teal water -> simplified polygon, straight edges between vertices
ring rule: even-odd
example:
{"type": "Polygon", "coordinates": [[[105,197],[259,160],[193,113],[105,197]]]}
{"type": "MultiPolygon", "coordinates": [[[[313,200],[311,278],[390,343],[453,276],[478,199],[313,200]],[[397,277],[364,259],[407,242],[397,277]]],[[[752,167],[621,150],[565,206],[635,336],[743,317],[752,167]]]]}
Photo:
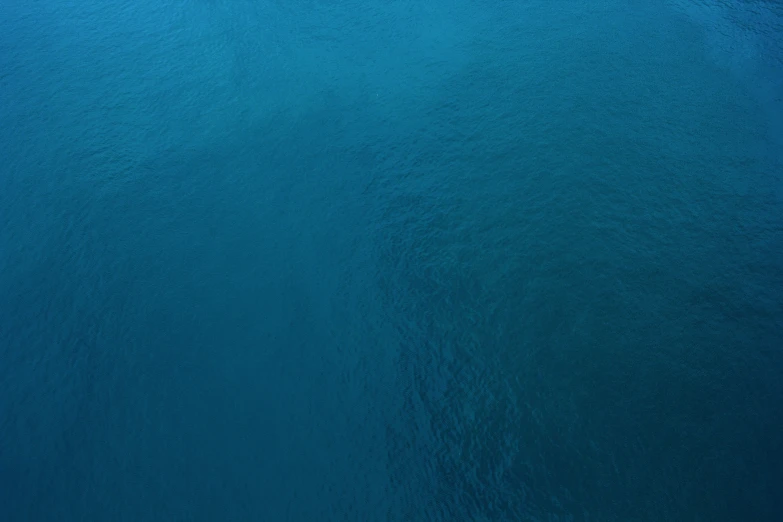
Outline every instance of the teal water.
{"type": "Polygon", "coordinates": [[[5,0],[0,7],[0,520],[7,521],[669,521],[780,521],[783,513],[783,6],[772,2],[685,0],[370,2],[185,0],[175,3],[5,0]]]}

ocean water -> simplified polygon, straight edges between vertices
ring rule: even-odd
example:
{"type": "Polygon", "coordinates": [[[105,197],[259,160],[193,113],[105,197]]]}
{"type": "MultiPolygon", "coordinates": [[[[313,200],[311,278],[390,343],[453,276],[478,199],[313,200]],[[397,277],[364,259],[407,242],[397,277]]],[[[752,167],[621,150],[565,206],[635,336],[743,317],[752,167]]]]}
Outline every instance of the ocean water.
{"type": "Polygon", "coordinates": [[[189,0],[174,2],[84,0],[4,0],[0,5],[0,521],[409,521],[762,522],[783,520],[783,10],[780,2],[735,0],[457,1],[189,0]]]}

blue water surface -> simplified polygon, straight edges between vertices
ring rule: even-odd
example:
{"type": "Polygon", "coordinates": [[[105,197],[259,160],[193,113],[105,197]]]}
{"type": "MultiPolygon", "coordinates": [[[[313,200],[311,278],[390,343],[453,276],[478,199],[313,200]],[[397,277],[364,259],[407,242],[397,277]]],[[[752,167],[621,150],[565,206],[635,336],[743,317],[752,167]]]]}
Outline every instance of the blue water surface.
{"type": "Polygon", "coordinates": [[[783,6],[771,1],[687,0],[505,1],[147,0],[4,0],[0,6],[0,521],[162,521],[703,522],[783,521],[783,6]]]}

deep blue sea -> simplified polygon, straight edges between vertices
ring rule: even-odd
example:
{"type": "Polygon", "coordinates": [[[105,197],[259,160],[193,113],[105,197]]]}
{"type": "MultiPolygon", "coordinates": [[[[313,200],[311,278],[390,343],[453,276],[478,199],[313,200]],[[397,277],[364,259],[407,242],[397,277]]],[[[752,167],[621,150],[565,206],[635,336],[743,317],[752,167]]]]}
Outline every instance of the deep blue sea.
{"type": "Polygon", "coordinates": [[[1,0],[0,5],[0,522],[109,522],[783,522],[783,3],[767,0],[176,0],[1,0]]]}

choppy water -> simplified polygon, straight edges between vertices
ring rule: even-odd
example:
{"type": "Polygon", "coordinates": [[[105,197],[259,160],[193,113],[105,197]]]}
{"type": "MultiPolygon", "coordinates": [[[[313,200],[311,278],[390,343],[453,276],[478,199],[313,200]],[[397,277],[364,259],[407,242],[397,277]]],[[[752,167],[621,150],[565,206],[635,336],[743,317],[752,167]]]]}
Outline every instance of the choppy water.
{"type": "Polygon", "coordinates": [[[674,521],[779,521],[783,514],[783,8],[774,2],[704,1],[326,1],[37,2],[5,0],[0,11],[0,519],[10,521],[674,521]]]}

